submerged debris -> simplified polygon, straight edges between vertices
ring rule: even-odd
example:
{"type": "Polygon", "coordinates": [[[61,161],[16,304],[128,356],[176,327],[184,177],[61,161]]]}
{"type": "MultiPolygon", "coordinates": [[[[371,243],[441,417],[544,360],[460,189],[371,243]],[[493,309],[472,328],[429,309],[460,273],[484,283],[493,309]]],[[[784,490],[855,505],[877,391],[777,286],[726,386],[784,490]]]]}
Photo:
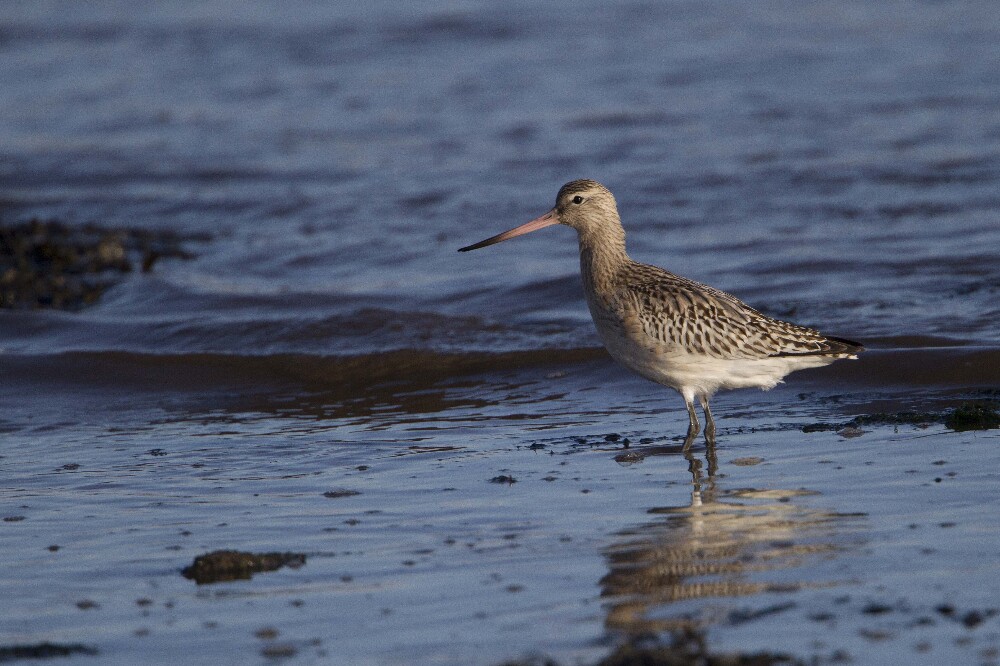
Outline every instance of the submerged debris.
{"type": "MultiPolygon", "coordinates": [[[[636,639],[620,646],[595,664],[595,666],[769,666],[784,665],[799,666],[806,663],[787,654],[763,652],[747,653],[716,653],[710,651],[703,633],[695,630],[677,632],[673,637],[671,644],[665,644],[655,640],[636,639]]],[[[556,661],[546,658],[534,658],[529,660],[505,662],[504,666],[559,666],[556,661]]]]}
{"type": "Polygon", "coordinates": [[[599,662],[598,666],[763,666],[786,665],[805,665],[802,661],[785,654],[760,652],[754,653],[718,653],[712,654],[689,649],[675,644],[670,646],[657,646],[647,647],[628,645],[619,648],[599,662]]]}
{"type": "Polygon", "coordinates": [[[232,550],[218,550],[195,558],[192,564],[181,571],[182,575],[200,585],[221,582],[250,579],[254,574],[264,572],[277,570],[285,566],[296,568],[303,566],[306,561],[306,554],[288,552],[282,553],[276,552],[259,554],[232,550]]]}
{"type": "Polygon", "coordinates": [[[288,644],[272,644],[264,646],[261,650],[261,655],[272,660],[284,659],[293,657],[297,654],[298,650],[294,645],[288,644]]]}
{"type": "Polygon", "coordinates": [[[818,422],[816,423],[804,425],[801,429],[803,433],[808,433],[830,431],[835,431],[841,428],[843,424],[827,423],[818,422]]]}
{"type": "Polygon", "coordinates": [[[615,456],[614,459],[618,464],[625,466],[641,462],[645,459],[645,455],[640,452],[632,451],[628,451],[615,456]]]}
{"type": "Polygon", "coordinates": [[[347,489],[339,489],[323,492],[323,497],[334,499],[355,496],[362,494],[359,491],[347,489]]]}
{"type": "Polygon", "coordinates": [[[1000,611],[995,608],[988,608],[981,611],[975,609],[961,614],[955,607],[949,604],[942,604],[934,608],[938,613],[947,618],[960,623],[967,628],[972,629],[976,627],[984,621],[997,615],[1000,611]]]}
{"type": "Polygon", "coordinates": [[[98,655],[98,649],[78,643],[62,644],[44,642],[35,644],[21,645],[0,646],[0,662],[33,659],[46,659],[70,656],[75,654],[98,655]]]}
{"type": "Polygon", "coordinates": [[[143,273],[149,272],[160,258],[176,258],[187,259],[193,256],[182,248],[182,243],[194,240],[205,241],[208,237],[182,236],[173,232],[138,229],[113,229],[94,225],[72,226],[53,220],[46,221],[36,219],[19,224],[0,224],[0,308],[17,309],[50,308],[75,310],[95,303],[103,293],[137,265],[143,273]]]}

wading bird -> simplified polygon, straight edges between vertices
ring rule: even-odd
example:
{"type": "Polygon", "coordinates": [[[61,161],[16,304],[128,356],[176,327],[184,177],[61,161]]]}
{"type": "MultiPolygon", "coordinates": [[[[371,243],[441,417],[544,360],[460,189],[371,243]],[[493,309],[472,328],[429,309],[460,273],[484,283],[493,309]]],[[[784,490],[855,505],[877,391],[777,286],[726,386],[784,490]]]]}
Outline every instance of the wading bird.
{"type": "Polygon", "coordinates": [[[717,390],[753,387],[772,389],[784,376],[796,370],[827,365],[838,359],[855,358],[864,348],[856,342],[823,335],[815,330],[770,318],[727,293],[653,266],[633,261],[626,252],[625,236],[613,194],[594,180],[575,180],[564,185],[558,192],[555,206],[543,215],[527,223],[459,250],[463,252],[485,247],[559,223],[577,230],[582,277],[587,303],[600,338],[612,357],[644,378],[679,391],[685,402],[689,419],[685,448],[701,430],[693,401],[698,398],[706,419],[705,438],[714,444],[715,426],[708,402],[717,390]]]}

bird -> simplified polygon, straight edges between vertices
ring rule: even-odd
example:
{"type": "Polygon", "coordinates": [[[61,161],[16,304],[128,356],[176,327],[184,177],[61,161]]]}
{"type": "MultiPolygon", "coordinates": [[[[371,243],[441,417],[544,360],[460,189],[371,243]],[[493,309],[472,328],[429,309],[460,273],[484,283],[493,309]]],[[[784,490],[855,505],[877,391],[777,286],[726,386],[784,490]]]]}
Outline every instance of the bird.
{"type": "Polygon", "coordinates": [[[689,418],[684,447],[689,447],[701,429],[694,402],[697,398],[705,415],[705,442],[714,446],[716,429],[709,401],[718,390],[756,387],[766,390],[778,385],[789,372],[823,366],[840,359],[855,359],[865,347],[851,340],[823,335],[819,331],[769,317],[726,292],[653,266],[632,260],[626,252],[625,234],[612,191],[594,180],[582,179],[565,183],[558,192],[554,207],[539,218],[458,250],[467,253],[560,223],[577,231],[582,281],[587,303],[597,331],[611,357],[644,378],[677,391],[682,396],[689,418]]]}

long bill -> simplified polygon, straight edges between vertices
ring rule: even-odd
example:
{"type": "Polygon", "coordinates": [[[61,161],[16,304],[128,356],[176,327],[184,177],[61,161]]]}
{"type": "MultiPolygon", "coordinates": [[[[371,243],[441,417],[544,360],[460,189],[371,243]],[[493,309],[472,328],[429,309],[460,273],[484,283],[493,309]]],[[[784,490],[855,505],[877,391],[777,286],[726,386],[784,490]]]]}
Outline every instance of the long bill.
{"type": "Polygon", "coordinates": [[[559,223],[557,209],[554,208],[545,214],[529,222],[474,244],[458,249],[459,253],[474,250],[488,246],[519,236],[559,223]]]}

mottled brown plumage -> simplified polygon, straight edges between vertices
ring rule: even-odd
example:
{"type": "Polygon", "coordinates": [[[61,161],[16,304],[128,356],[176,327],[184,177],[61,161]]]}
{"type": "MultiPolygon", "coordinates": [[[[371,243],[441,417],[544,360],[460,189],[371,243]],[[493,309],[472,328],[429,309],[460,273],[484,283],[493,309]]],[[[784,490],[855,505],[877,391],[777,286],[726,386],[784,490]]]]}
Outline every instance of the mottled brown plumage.
{"type": "Polygon", "coordinates": [[[688,445],[700,429],[692,400],[699,398],[707,420],[706,439],[714,439],[714,423],[707,401],[718,389],[750,387],[771,388],[791,371],[824,365],[841,358],[854,358],[864,347],[848,340],[824,336],[815,330],[767,317],[730,294],[658,268],[630,260],[625,249],[625,236],[612,192],[594,180],[578,180],[565,184],[558,193],[555,207],[544,215],[524,225],[461,249],[465,251],[480,248],[555,224],[569,225],[578,232],[582,278],[588,305],[599,334],[612,357],[644,377],[680,391],[689,413],[688,445]]]}
{"type": "Polygon", "coordinates": [[[744,358],[751,359],[777,356],[827,354],[851,351],[856,345],[824,336],[815,330],[771,318],[748,306],[729,294],[650,265],[630,262],[617,273],[618,282],[615,286],[639,313],[645,334],[663,343],[678,342],[691,352],[722,359],[744,358]]]}

